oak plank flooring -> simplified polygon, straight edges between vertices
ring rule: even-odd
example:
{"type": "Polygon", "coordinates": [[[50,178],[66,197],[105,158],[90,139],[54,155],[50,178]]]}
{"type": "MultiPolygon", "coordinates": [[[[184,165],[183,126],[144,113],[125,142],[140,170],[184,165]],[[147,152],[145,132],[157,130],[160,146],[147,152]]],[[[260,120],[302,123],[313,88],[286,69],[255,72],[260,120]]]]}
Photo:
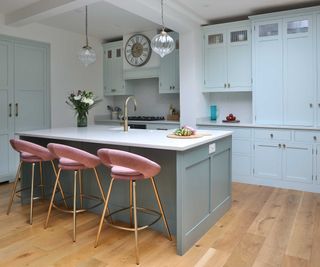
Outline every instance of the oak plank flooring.
{"type": "MultiPolygon", "coordinates": [[[[175,241],[171,242],[163,235],[151,230],[147,230],[139,232],[140,263],[141,267],[182,267],[186,266],[205,267],[296,267],[320,267],[320,194],[237,183],[233,183],[232,198],[232,207],[183,257],[175,254],[175,241]]],[[[54,210],[47,229],[43,229],[48,203],[47,201],[36,202],[34,210],[34,222],[31,227],[28,223],[29,205],[21,206],[17,198],[8,217],[6,213],[7,204],[12,184],[0,186],[0,266],[50,266],[55,267],[74,266],[78,267],[129,266],[135,266],[134,235],[130,233],[108,227],[104,227],[101,234],[100,242],[97,248],[93,247],[100,216],[90,213],[79,214],[77,221],[77,241],[72,243],[72,217],[54,210]]]]}

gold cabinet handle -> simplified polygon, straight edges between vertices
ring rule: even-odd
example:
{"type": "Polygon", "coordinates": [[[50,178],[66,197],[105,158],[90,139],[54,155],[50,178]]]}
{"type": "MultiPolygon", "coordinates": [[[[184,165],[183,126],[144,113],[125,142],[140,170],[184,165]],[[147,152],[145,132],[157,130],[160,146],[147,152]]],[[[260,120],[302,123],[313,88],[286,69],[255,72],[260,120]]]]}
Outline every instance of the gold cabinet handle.
{"type": "Polygon", "coordinates": [[[12,103],[10,103],[9,106],[9,117],[12,117],[12,103]]]}
{"type": "Polygon", "coordinates": [[[18,103],[16,103],[15,106],[15,116],[18,117],[18,103]]]}

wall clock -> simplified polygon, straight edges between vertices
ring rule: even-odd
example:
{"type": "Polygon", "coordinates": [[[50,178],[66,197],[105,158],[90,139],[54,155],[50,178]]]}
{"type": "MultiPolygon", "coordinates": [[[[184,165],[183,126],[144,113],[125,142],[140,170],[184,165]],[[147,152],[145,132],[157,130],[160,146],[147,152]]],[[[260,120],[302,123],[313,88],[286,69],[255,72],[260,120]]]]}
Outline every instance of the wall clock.
{"type": "Polygon", "coordinates": [[[140,34],[135,34],[128,39],[125,45],[125,57],[128,63],[133,66],[141,66],[147,63],[149,60],[152,52],[149,38],[144,35],[140,34]]]}

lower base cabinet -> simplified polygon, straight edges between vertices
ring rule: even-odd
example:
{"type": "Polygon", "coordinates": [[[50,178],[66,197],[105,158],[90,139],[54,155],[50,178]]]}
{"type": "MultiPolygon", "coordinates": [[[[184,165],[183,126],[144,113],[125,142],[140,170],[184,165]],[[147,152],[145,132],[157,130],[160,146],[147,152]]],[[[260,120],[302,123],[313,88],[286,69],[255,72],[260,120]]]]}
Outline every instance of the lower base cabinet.
{"type": "Polygon", "coordinates": [[[234,126],[230,127],[222,126],[197,125],[199,129],[222,130],[226,130],[233,131],[232,142],[232,177],[233,181],[255,184],[277,187],[307,191],[320,193],[320,131],[309,129],[311,130],[293,129],[295,128],[288,129],[253,127],[244,127],[234,126]]]}
{"type": "Polygon", "coordinates": [[[270,143],[256,142],[254,146],[254,176],[263,178],[284,180],[297,182],[312,183],[313,177],[313,154],[312,145],[306,145],[290,143],[270,143]]]}

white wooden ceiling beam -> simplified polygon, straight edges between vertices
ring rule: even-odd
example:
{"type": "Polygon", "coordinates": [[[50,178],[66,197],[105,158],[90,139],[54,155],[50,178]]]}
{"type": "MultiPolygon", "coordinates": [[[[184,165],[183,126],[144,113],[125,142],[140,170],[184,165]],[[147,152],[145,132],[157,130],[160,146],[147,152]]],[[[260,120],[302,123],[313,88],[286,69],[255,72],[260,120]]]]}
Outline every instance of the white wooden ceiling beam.
{"type": "MultiPolygon", "coordinates": [[[[201,25],[207,23],[207,21],[188,10],[179,4],[164,0],[164,22],[166,27],[179,32],[187,32],[191,30],[195,27],[197,28],[201,25]]],[[[129,12],[144,18],[161,25],[161,9],[160,0],[104,0],[104,1],[129,12]]]]}
{"type": "Polygon", "coordinates": [[[67,12],[93,3],[101,1],[102,0],[42,0],[15,11],[5,16],[5,24],[12,26],[20,26],[32,23],[41,21],[43,19],[67,12]]]}

